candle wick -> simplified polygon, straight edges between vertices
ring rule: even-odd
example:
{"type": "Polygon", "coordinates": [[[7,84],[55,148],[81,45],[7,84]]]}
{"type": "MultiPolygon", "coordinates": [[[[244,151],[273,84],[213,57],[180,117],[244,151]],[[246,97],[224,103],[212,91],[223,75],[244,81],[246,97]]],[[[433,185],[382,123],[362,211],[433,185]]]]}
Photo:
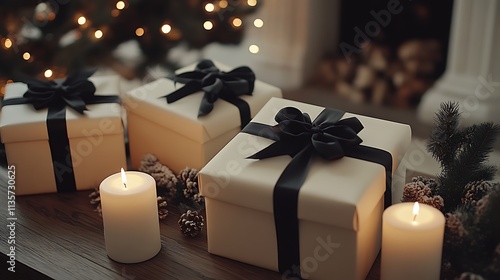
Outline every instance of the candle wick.
{"type": "Polygon", "coordinates": [[[413,217],[413,221],[415,221],[417,216],[416,213],[413,217]]]}
{"type": "Polygon", "coordinates": [[[127,187],[126,183],[123,183],[125,188],[127,188],[127,187]]]}

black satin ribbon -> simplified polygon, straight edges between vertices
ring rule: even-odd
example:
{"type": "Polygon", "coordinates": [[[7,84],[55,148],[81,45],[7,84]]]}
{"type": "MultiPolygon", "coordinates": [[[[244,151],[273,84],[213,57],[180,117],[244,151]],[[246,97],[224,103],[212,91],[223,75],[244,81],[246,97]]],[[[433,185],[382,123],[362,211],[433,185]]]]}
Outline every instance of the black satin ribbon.
{"type": "Polygon", "coordinates": [[[335,160],[346,156],[377,163],[383,165],[386,171],[386,189],[384,198],[387,207],[391,203],[392,157],[389,152],[375,148],[361,145],[362,139],[357,135],[363,128],[361,122],[355,117],[341,119],[345,112],[327,108],[322,111],[313,122],[307,113],[303,113],[296,108],[287,107],[280,110],[275,117],[277,124],[272,126],[251,122],[241,131],[243,132],[277,141],[262,150],[248,157],[252,159],[261,159],[288,154],[292,159],[281,174],[273,190],[273,206],[277,239],[278,257],[278,266],[281,273],[297,273],[296,277],[300,277],[299,227],[298,216],[298,199],[299,191],[306,178],[314,155],[317,154],[328,160],[335,160]]]}
{"type": "Polygon", "coordinates": [[[49,138],[49,145],[52,159],[54,175],[58,192],[71,192],[76,191],[76,186],[66,123],[66,108],[70,107],[80,114],[84,114],[87,104],[120,103],[119,96],[113,96],[95,95],[96,88],[92,82],[87,79],[95,72],[88,70],[69,75],[65,80],[56,80],[52,81],[35,79],[30,77],[22,77],[18,81],[28,84],[28,90],[22,97],[3,100],[3,106],[26,104],[31,104],[37,110],[48,108],[48,112],[46,121],[49,138]]]}
{"type": "Polygon", "coordinates": [[[228,72],[220,71],[211,60],[202,60],[196,66],[195,70],[183,73],[170,77],[176,84],[178,82],[186,85],[169,94],[161,97],[166,99],[168,103],[172,103],[180,99],[196,92],[203,91],[204,95],[199,107],[198,116],[208,115],[213,109],[214,103],[220,98],[236,106],[240,113],[241,129],[251,121],[251,112],[248,103],[239,97],[242,95],[252,95],[254,89],[255,75],[251,69],[245,66],[236,68],[228,72]]]}

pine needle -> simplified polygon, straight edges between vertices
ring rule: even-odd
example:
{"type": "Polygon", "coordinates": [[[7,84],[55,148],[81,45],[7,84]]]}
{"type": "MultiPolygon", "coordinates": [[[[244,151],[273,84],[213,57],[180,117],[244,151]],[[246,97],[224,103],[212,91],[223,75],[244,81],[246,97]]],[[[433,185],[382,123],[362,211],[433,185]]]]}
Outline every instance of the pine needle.
{"type": "Polygon", "coordinates": [[[461,198],[465,185],[471,181],[488,180],[492,180],[496,171],[496,166],[486,164],[489,154],[492,152],[496,137],[500,134],[500,126],[489,122],[483,123],[460,129],[459,126],[460,116],[458,103],[454,102],[447,102],[442,104],[439,111],[436,115],[436,126],[432,132],[428,143],[427,148],[434,158],[438,160],[441,166],[441,173],[437,176],[440,183],[438,193],[444,198],[445,204],[445,212],[455,210],[460,204],[461,198]]]}
{"type": "Polygon", "coordinates": [[[436,126],[431,133],[427,147],[429,152],[432,154],[435,159],[439,161],[442,167],[446,169],[455,161],[455,154],[449,152],[458,150],[460,145],[460,135],[458,127],[460,115],[458,103],[451,102],[441,103],[440,109],[435,118],[436,126]]]}

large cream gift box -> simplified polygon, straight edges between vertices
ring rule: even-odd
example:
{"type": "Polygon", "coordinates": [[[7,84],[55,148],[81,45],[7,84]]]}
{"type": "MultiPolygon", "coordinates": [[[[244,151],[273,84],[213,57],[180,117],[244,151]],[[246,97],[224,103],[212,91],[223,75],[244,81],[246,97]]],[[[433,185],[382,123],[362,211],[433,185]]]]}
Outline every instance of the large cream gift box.
{"type": "MultiPolygon", "coordinates": [[[[178,83],[166,78],[162,78],[130,91],[124,97],[124,105],[127,110],[127,122],[129,141],[131,168],[137,169],[143,156],[148,153],[152,153],[164,164],[177,173],[186,167],[200,169],[225,145],[241,130],[241,125],[239,109],[234,105],[220,98],[215,101],[213,109],[209,114],[198,117],[198,110],[204,94],[201,90],[171,103],[167,103],[165,96],[182,87],[183,83],[178,83]]],[[[256,79],[252,95],[238,96],[249,105],[252,118],[271,97],[282,97],[280,89],[260,81],[256,79]]],[[[194,70],[197,64],[194,64],[180,69],[175,73],[182,73],[194,70]]],[[[229,67],[215,62],[216,67],[223,71],[230,71],[229,67]]]]}
{"type": "MultiPolygon", "coordinates": [[[[381,220],[384,207],[384,193],[386,189],[386,173],[383,165],[349,157],[329,161],[316,156],[312,161],[306,178],[299,192],[297,209],[300,261],[300,273],[303,278],[318,279],[365,279],[379,251],[381,242],[381,220]]],[[[208,252],[272,270],[278,271],[278,254],[273,202],[273,191],[280,176],[292,159],[289,155],[256,160],[247,158],[276,141],[241,132],[224,147],[199,173],[200,191],[206,200],[208,252]]],[[[363,141],[363,145],[385,150],[392,155],[392,174],[405,174],[406,169],[400,162],[410,142],[411,128],[406,125],[345,112],[343,118],[357,117],[364,127],[358,135],[363,141]]],[[[252,122],[275,126],[274,117],[280,109],[291,106],[309,114],[313,121],[324,108],[316,106],[273,97],[255,117],[252,122]]],[[[284,279],[292,279],[299,267],[281,269],[284,279]]]]}
{"type": "MultiPolygon", "coordinates": [[[[5,147],[8,164],[15,172],[15,193],[21,195],[82,190],[96,188],[104,178],[119,171],[121,167],[126,168],[126,160],[124,134],[121,116],[121,104],[114,102],[98,104],[86,104],[87,109],[82,115],[69,107],[64,108],[65,121],[56,123],[49,127],[48,122],[48,108],[37,110],[30,104],[6,105],[2,108],[0,124],[0,135],[5,147]],[[62,144],[66,141],[70,147],[62,144]],[[56,153],[60,160],[54,158],[56,153]]],[[[88,78],[96,87],[95,95],[105,95],[114,99],[118,98],[118,76],[100,76],[88,78]]],[[[7,85],[5,100],[21,98],[28,88],[27,84],[18,82],[7,85]]]]}

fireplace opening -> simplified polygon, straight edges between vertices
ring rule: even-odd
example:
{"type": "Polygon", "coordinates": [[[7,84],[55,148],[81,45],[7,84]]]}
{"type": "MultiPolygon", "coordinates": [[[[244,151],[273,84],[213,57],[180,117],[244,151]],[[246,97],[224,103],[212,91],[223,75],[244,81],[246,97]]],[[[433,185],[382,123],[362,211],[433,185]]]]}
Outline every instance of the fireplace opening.
{"type": "Polygon", "coordinates": [[[326,52],[320,63],[314,84],[327,88],[334,94],[344,97],[354,102],[406,108],[413,108],[418,105],[422,96],[445,71],[452,12],[453,0],[434,1],[430,0],[417,1],[377,0],[364,2],[341,0],[339,42],[334,49],[326,52]]]}

